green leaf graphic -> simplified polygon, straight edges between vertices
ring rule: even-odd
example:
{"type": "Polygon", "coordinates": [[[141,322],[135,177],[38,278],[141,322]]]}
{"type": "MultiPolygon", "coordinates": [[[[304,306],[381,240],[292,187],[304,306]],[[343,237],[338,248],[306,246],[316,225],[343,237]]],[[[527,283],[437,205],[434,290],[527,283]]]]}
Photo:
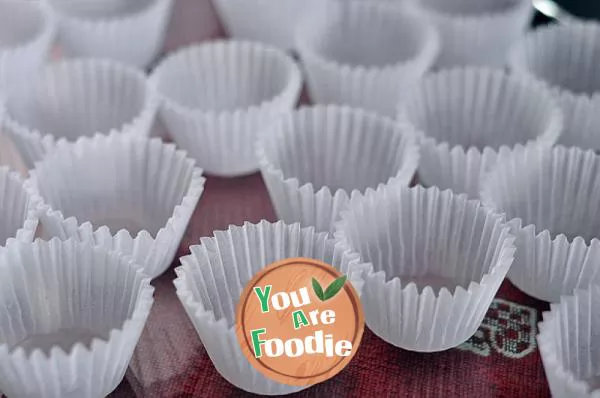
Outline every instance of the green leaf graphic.
{"type": "Polygon", "coordinates": [[[347,280],[347,276],[345,275],[337,279],[328,286],[324,293],[324,297],[323,297],[322,301],[325,301],[330,299],[336,295],[342,288],[347,280]]]}
{"type": "Polygon", "coordinates": [[[322,301],[324,301],[324,295],[323,290],[321,286],[318,281],[314,278],[312,278],[312,283],[313,289],[318,298],[322,301]]]}

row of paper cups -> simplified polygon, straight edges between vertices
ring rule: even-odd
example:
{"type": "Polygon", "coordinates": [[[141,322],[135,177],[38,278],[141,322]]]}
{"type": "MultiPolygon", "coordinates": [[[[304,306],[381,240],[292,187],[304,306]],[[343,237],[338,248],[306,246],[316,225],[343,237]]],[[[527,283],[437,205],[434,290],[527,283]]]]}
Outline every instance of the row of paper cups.
{"type": "MultiPolygon", "coordinates": [[[[372,62],[386,62],[384,57],[391,56],[399,51],[409,52],[425,38],[413,22],[403,20],[393,24],[393,17],[377,15],[368,10],[377,6],[387,15],[397,10],[406,11],[421,19],[426,19],[439,30],[441,37],[441,52],[435,63],[439,68],[462,65],[482,65],[496,67],[503,66],[508,49],[526,30],[533,14],[533,8],[530,0],[511,0],[503,2],[492,0],[469,1],[423,0],[357,0],[353,1],[291,0],[276,1],[266,0],[214,0],[215,6],[224,25],[230,36],[265,42],[286,50],[303,47],[303,42],[296,42],[296,30],[307,29],[302,34],[306,40],[313,41],[318,39],[324,29],[342,29],[336,45],[342,55],[344,51],[343,44],[348,48],[358,45],[364,48],[372,62]],[[398,37],[404,36],[402,40],[392,41],[380,36],[378,45],[369,47],[362,39],[372,37],[386,31],[395,31],[398,37]],[[327,26],[315,27],[324,22],[327,26]]],[[[332,45],[325,40],[324,47],[332,45]]]]}
{"type": "MultiPolygon", "coordinates": [[[[305,24],[312,28],[318,20],[346,24],[347,10],[356,15],[364,12],[365,7],[376,5],[389,11],[405,10],[430,21],[442,34],[442,49],[437,65],[445,67],[468,64],[502,66],[507,49],[526,29],[533,12],[530,0],[512,0],[502,3],[492,0],[474,2],[466,1],[449,2],[442,0],[399,0],[383,1],[377,0],[333,1],[311,0],[215,0],[214,5],[230,36],[273,44],[284,50],[295,48],[295,32],[305,24]],[[363,11],[354,11],[362,7],[363,11]]],[[[2,23],[12,30],[20,29],[20,36],[26,38],[35,35],[50,41],[55,29],[58,33],[59,43],[66,56],[105,57],[143,67],[150,66],[161,49],[174,0],[143,0],[88,2],[81,3],[70,0],[41,0],[50,18],[45,20],[31,10],[31,5],[19,5],[13,0],[4,0],[2,15],[20,15],[17,19],[5,18],[2,23]]],[[[376,16],[373,24],[362,24],[358,21],[352,21],[354,34],[381,28],[379,22],[386,24],[385,19],[376,16]]],[[[400,25],[395,30],[408,34],[407,40],[420,39],[419,33],[412,34],[415,24],[400,25]]],[[[370,17],[360,16],[360,20],[367,21],[370,17]]],[[[353,37],[347,37],[349,43],[353,37]]]]}
{"type": "MultiPolygon", "coordinates": [[[[150,134],[157,110],[175,142],[192,156],[207,173],[224,176],[242,175],[256,171],[260,165],[254,150],[259,132],[295,106],[302,82],[301,72],[291,57],[276,49],[258,43],[231,41],[216,41],[181,49],[163,60],[148,81],[141,71],[110,60],[69,60],[50,64],[39,73],[25,74],[29,84],[7,95],[4,128],[18,148],[29,169],[61,138],[72,141],[80,137],[116,130],[145,136],[150,134]]],[[[334,103],[369,109],[368,97],[381,104],[388,110],[377,107],[380,114],[393,113],[414,126],[422,140],[421,178],[424,183],[478,195],[479,166],[492,163],[500,147],[535,141],[554,144],[563,125],[562,119],[554,109],[556,100],[564,112],[564,130],[560,143],[592,149],[600,145],[592,133],[600,121],[594,110],[598,100],[594,94],[580,93],[581,87],[594,87],[595,44],[600,35],[600,28],[593,22],[539,29],[513,48],[511,62],[514,73],[510,76],[498,70],[472,67],[443,70],[423,78],[433,59],[417,61],[408,71],[403,65],[369,68],[340,64],[320,53],[319,67],[311,64],[315,51],[303,55],[312,101],[319,103],[334,103]],[[554,85],[550,92],[531,75],[554,85]],[[577,55],[563,54],[565,47],[571,48],[577,55]]]]}

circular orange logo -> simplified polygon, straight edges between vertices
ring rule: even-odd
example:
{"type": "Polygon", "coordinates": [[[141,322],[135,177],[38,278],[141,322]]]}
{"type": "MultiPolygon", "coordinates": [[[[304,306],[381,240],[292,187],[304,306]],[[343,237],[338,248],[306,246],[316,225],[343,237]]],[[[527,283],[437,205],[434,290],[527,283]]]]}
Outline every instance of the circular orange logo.
{"type": "Polygon", "coordinates": [[[358,348],[364,331],[364,317],[358,295],[346,277],[330,265],[313,259],[295,258],[274,263],[261,271],[249,282],[243,292],[237,309],[236,320],[237,336],[243,352],[253,366],[265,376],[284,384],[300,386],[311,385],[327,380],[341,371],[351,360],[358,348]]]}

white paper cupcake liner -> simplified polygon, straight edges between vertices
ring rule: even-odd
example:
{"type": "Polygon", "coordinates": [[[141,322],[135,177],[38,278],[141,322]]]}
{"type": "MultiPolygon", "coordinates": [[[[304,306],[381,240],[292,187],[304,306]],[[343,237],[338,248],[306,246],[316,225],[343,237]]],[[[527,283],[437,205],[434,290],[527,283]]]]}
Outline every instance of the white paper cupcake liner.
{"type": "Polygon", "coordinates": [[[339,220],[339,214],[347,205],[352,197],[360,195],[370,189],[377,189],[380,185],[391,183],[407,186],[411,181],[418,165],[419,151],[415,136],[410,128],[404,128],[390,119],[362,110],[330,105],[303,108],[284,117],[267,130],[259,141],[257,152],[262,174],[278,217],[288,223],[300,222],[303,227],[314,226],[317,231],[333,233],[335,222],[339,220]]]}
{"type": "Polygon", "coordinates": [[[424,79],[408,101],[400,105],[398,112],[398,121],[412,125],[421,135],[421,160],[419,166],[419,179],[422,184],[452,190],[458,193],[466,193],[473,198],[478,198],[480,177],[494,165],[498,152],[502,148],[508,149],[519,143],[534,142],[541,146],[552,146],[559,137],[563,124],[563,116],[558,104],[544,85],[530,78],[510,75],[501,70],[477,67],[468,67],[443,70],[424,79]]]}
{"type": "Polygon", "coordinates": [[[588,21],[571,21],[568,23],[538,28],[527,35],[512,47],[510,54],[509,65],[514,73],[532,76],[552,86],[554,95],[558,97],[565,116],[565,130],[559,143],[568,146],[579,146],[585,149],[600,149],[598,134],[600,126],[600,118],[597,111],[600,100],[600,75],[595,68],[600,61],[600,23],[588,21]]]}
{"type": "Polygon", "coordinates": [[[170,18],[173,0],[80,1],[66,0],[43,0],[52,8],[59,25],[59,43],[62,53],[68,57],[82,57],[105,58],[123,62],[141,68],[146,68],[156,59],[162,48],[168,23],[170,18]]]}
{"type": "Polygon", "coordinates": [[[17,0],[0,0],[0,96],[4,96],[8,92],[14,89],[19,89],[26,84],[31,75],[35,73],[46,61],[56,33],[56,24],[47,8],[37,2],[17,0]]]}
{"type": "Polygon", "coordinates": [[[420,0],[407,2],[408,9],[430,21],[438,30],[441,38],[441,49],[436,64],[438,68],[472,65],[499,67],[504,67],[511,46],[524,35],[534,14],[534,9],[530,0],[508,0],[504,1],[492,0],[420,0]]]}
{"type": "Polygon", "coordinates": [[[92,138],[83,138],[72,144],[59,145],[55,151],[36,165],[26,186],[34,194],[44,199],[39,213],[42,237],[46,239],[53,237],[64,239],[73,237],[84,242],[92,241],[97,245],[130,255],[144,268],[146,273],[153,278],[163,273],[171,263],[204,187],[204,180],[201,170],[194,167],[194,161],[186,157],[186,153],[176,149],[173,144],[164,144],[158,139],[148,139],[116,134],[105,136],[100,134],[92,138]]]}
{"type": "Polygon", "coordinates": [[[537,338],[541,356],[549,385],[553,397],[578,398],[596,397],[600,396],[598,388],[598,376],[600,372],[599,341],[597,337],[600,330],[600,319],[597,315],[597,307],[600,302],[600,286],[590,286],[588,290],[576,290],[573,296],[563,296],[558,304],[551,304],[551,311],[543,313],[543,321],[539,325],[540,332],[537,338]]]}
{"type": "Polygon", "coordinates": [[[15,93],[7,99],[4,126],[5,131],[15,144],[24,158],[26,165],[30,168],[46,154],[54,149],[57,140],[63,139],[73,141],[82,136],[91,136],[97,133],[107,134],[112,131],[141,136],[148,136],[153,125],[158,107],[158,95],[148,83],[144,74],[137,69],[108,60],[72,60],[54,63],[48,66],[39,74],[34,76],[32,87],[15,93]]]}
{"type": "Polygon", "coordinates": [[[575,96],[570,93],[564,91],[559,93],[555,91],[564,116],[564,128],[557,143],[568,147],[573,146],[586,149],[600,150],[600,111],[600,95],[595,95],[591,97],[585,96],[575,96]]]}
{"type": "Polygon", "coordinates": [[[12,171],[7,167],[2,166],[0,169],[0,245],[4,246],[8,242],[13,239],[24,242],[32,242],[38,225],[38,218],[36,212],[40,201],[28,193],[24,186],[24,182],[20,175],[16,172],[12,171]]]}
{"type": "Polygon", "coordinates": [[[600,215],[597,210],[600,199],[600,157],[589,151],[559,146],[552,149],[530,147],[516,147],[512,153],[500,156],[495,170],[485,177],[481,194],[482,200],[487,204],[506,214],[515,236],[517,249],[514,264],[509,273],[510,280],[521,290],[533,297],[550,302],[557,302],[562,294],[571,294],[575,288],[584,288],[600,280],[600,241],[597,237],[600,225],[600,215]]]}
{"type": "Polygon", "coordinates": [[[280,221],[273,224],[263,221],[258,224],[247,223],[243,226],[232,226],[226,231],[216,231],[213,238],[201,238],[199,246],[191,246],[191,255],[181,258],[182,266],[176,269],[177,278],[174,282],[177,289],[177,294],[196,329],[216,369],[224,378],[237,387],[248,392],[265,395],[282,395],[299,391],[307,387],[290,386],[278,383],[262,375],[248,361],[242,352],[235,331],[235,310],[243,289],[256,273],[265,267],[279,260],[298,257],[317,259],[330,264],[346,275],[360,295],[363,283],[362,275],[370,270],[370,266],[360,262],[358,255],[349,251],[344,245],[338,245],[324,233],[315,233],[314,228],[301,228],[299,224],[287,225],[280,221]]]}
{"type": "Polygon", "coordinates": [[[358,1],[331,2],[318,15],[299,27],[297,33],[297,47],[305,69],[310,99],[315,103],[330,104],[343,104],[375,111],[386,116],[393,116],[397,102],[403,99],[413,85],[433,65],[439,49],[439,37],[433,27],[421,20],[396,9],[376,6],[378,2],[358,1]]]}
{"type": "Polygon", "coordinates": [[[214,0],[214,5],[227,33],[231,37],[256,41],[272,45],[284,50],[291,50],[294,46],[294,36],[297,26],[306,18],[310,18],[312,9],[320,10],[324,3],[318,0],[214,0]]]}
{"type": "Polygon", "coordinates": [[[444,191],[434,188],[388,186],[378,192],[370,192],[363,197],[353,200],[337,226],[336,239],[358,253],[363,261],[373,264],[373,272],[366,274],[362,295],[366,324],[375,334],[391,344],[408,350],[426,352],[441,351],[460,345],[476,332],[484,317],[513,260],[514,250],[514,239],[502,217],[474,200],[468,200],[466,195],[455,195],[449,190],[444,191]]]}
{"type": "Polygon", "coordinates": [[[258,43],[230,41],[216,41],[182,49],[168,57],[158,66],[151,79],[162,96],[161,118],[177,145],[187,151],[207,173],[220,176],[238,176],[258,171],[258,162],[255,157],[254,146],[259,133],[281,115],[289,111],[296,105],[301,87],[301,73],[293,59],[281,51],[258,43]]]}
{"type": "Polygon", "coordinates": [[[576,95],[589,95],[600,91],[600,74],[598,74],[596,66],[600,61],[600,23],[588,21],[572,21],[566,24],[554,24],[538,28],[525,36],[511,48],[509,59],[509,66],[516,73],[530,75],[546,82],[552,86],[561,90],[568,91],[576,95]]]}
{"type": "Polygon", "coordinates": [[[39,241],[27,244],[18,242],[10,244],[0,257],[0,269],[3,273],[0,288],[0,388],[8,397],[41,398],[95,398],[107,396],[122,380],[153,303],[153,288],[141,269],[120,254],[72,241],[62,242],[56,239],[49,242],[39,241]]]}

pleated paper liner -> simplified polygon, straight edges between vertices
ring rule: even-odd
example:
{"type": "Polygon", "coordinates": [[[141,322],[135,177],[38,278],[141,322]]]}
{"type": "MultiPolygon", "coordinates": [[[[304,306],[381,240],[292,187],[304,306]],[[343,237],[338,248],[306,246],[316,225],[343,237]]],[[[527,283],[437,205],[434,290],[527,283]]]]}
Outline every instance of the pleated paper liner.
{"type": "Polygon", "coordinates": [[[27,192],[24,186],[24,182],[20,175],[7,167],[3,166],[0,169],[0,245],[4,246],[8,242],[13,239],[24,242],[32,242],[38,225],[38,218],[36,211],[39,205],[39,201],[32,195],[27,192]]]}
{"type": "Polygon", "coordinates": [[[258,163],[254,151],[254,146],[259,133],[283,114],[295,107],[301,87],[301,73],[293,59],[280,50],[259,43],[220,40],[184,48],[167,57],[157,68],[152,77],[152,81],[162,96],[161,118],[177,145],[185,149],[208,174],[231,177],[248,174],[258,170],[258,163]]]}
{"type": "Polygon", "coordinates": [[[156,139],[151,140],[119,134],[99,135],[89,138],[83,138],[72,144],[59,145],[57,149],[36,165],[28,182],[28,189],[44,201],[39,211],[42,238],[58,237],[62,239],[73,237],[84,242],[91,241],[100,246],[119,251],[126,255],[132,255],[150,277],[157,277],[165,271],[171,263],[204,187],[202,171],[194,166],[194,161],[186,157],[186,153],[156,139]]]}
{"type": "Polygon", "coordinates": [[[504,66],[510,47],[524,35],[528,28],[534,13],[531,1],[527,0],[508,0],[504,1],[490,0],[420,0],[406,2],[408,10],[426,19],[436,27],[441,37],[441,50],[436,62],[436,68],[445,68],[470,65],[486,66],[499,68],[504,66]]]}
{"type": "Polygon", "coordinates": [[[55,239],[48,242],[38,240],[34,243],[11,242],[0,256],[0,270],[3,276],[0,285],[0,388],[8,397],[43,398],[101,398],[114,390],[122,380],[153,303],[153,288],[141,269],[128,259],[115,252],[109,252],[88,243],[81,244],[71,240],[63,242],[55,239]]]}
{"type": "Polygon", "coordinates": [[[114,130],[122,133],[148,137],[158,108],[158,95],[147,83],[145,75],[137,69],[108,60],[68,60],[51,64],[30,78],[35,82],[29,89],[16,91],[7,98],[5,120],[3,124],[6,133],[15,144],[21,154],[26,165],[30,168],[56,146],[57,140],[74,141],[81,136],[91,136],[97,133],[107,134],[114,130]]]}
{"type": "Polygon", "coordinates": [[[173,0],[84,1],[62,0],[42,0],[51,8],[58,22],[59,27],[58,42],[63,55],[69,57],[81,57],[104,58],[122,62],[141,68],[146,68],[156,59],[162,48],[173,5],[173,0]]]}
{"type": "Polygon", "coordinates": [[[479,198],[480,178],[495,165],[500,148],[509,149],[518,144],[531,142],[541,146],[552,146],[559,137],[563,124],[563,116],[559,106],[546,86],[529,77],[513,76],[502,70],[490,68],[468,67],[443,70],[427,77],[421,82],[409,100],[399,105],[398,120],[413,126],[421,136],[421,160],[419,166],[419,177],[422,184],[467,194],[472,198],[479,198]]]}
{"type": "Polygon", "coordinates": [[[261,42],[275,46],[283,50],[290,50],[294,48],[294,34],[297,27],[305,18],[310,19],[313,11],[321,10],[325,2],[318,0],[280,0],[276,1],[268,0],[215,0],[214,5],[228,35],[236,39],[243,39],[261,42]]]}
{"type": "Polygon", "coordinates": [[[364,308],[366,324],[375,334],[390,344],[412,351],[430,352],[441,351],[456,347],[471,337],[478,329],[513,260],[515,250],[514,239],[502,217],[474,200],[468,200],[466,195],[455,195],[449,190],[441,191],[437,188],[389,186],[378,192],[371,192],[352,201],[348,210],[343,213],[335,234],[336,240],[359,253],[361,260],[373,264],[373,271],[366,274],[361,300],[364,308]]]}
{"type": "Polygon", "coordinates": [[[544,149],[533,147],[517,147],[513,152],[501,155],[496,169],[487,176],[482,187],[482,200],[487,204],[506,214],[517,238],[515,262],[509,273],[510,280],[521,290],[533,297],[550,302],[557,302],[563,294],[571,294],[575,288],[583,288],[600,281],[600,242],[597,237],[600,226],[600,215],[597,210],[600,199],[600,157],[592,151],[558,146],[552,149],[544,149]]]}
{"type": "Polygon", "coordinates": [[[558,141],[560,145],[578,147],[584,149],[600,150],[600,111],[600,95],[584,96],[578,97],[564,91],[557,94],[558,98],[564,117],[564,128],[558,141]]]}
{"type": "Polygon", "coordinates": [[[514,73],[532,76],[551,85],[554,94],[559,100],[565,116],[565,129],[559,142],[566,146],[577,146],[587,149],[600,149],[597,136],[599,124],[597,112],[600,88],[600,75],[595,68],[600,60],[600,23],[588,21],[571,21],[567,24],[560,24],[539,28],[526,35],[523,39],[514,45],[510,52],[509,65],[514,73]]]}
{"type": "Polygon", "coordinates": [[[288,223],[300,222],[303,227],[313,226],[319,231],[334,233],[334,223],[339,220],[339,214],[347,205],[352,197],[360,195],[370,189],[377,189],[381,184],[392,183],[406,186],[411,182],[419,160],[419,152],[415,136],[410,128],[397,125],[394,121],[363,110],[331,105],[302,108],[284,117],[266,131],[260,139],[257,152],[262,174],[279,218],[288,223]]]}
{"type": "Polygon", "coordinates": [[[567,24],[560,24],[544,26],[530,32],[511,48],[509,60],[509,65],[514,72],[533,76],[553,86],[570,92],[574,94],[593,94],[600,90],[600,74],[597,73],[596,66],[600,60],[600,23],[588,21],[572,21],[567,24]]]}
{"type": "Polygon", "coordinates": [[[600,319],[597,315],[597,307],[600,302],[600,287],[595,285],[585,289],[576,289],[572,295],[561,297],[560,302],[551,305],[551,311],[543,313],[543,321],[539,325],[540,332],[537,339],[543,364],[552,395],[556,397],[596,397],[600,395],[599,386],[600,363],[598,353],[600,349],[597,336],[600,331],[600,319]]]}
{"type": "Polygon", "coordinates": [[[16,0],[0,0],[0,88],[2,92],[0,96],[5,96],[7,92],[26,86],[31,75],[35,73],[46,61],[56,33],[56,24],[51,14],[47,8],[37,2],[16,0]]]}
{"type": "Polygon", "coordinates": [[[386,116],[393,116],[397,102],[402,99],[413,85],[433,65],[439,49],[439,37],[433,27],[421,19],[405,13],[400,8],[381,7],[381,2],[363,1],[328,2],[319,15],[301,24],[297,31],[296,43],[307,77],[309,95],[313,103],[328,104],[342,104],[371,110],[386,116]]]}
{"type": "Polygon", "coordinates": [[[276,261],[296,257],[313,258],[332,265],[346,275],[360,295],[363,283],[362,274],[369,270],[369,265],[360,262],[358,255],[349,251],[345,245],[337,244],[324,233],[316,233],[314,228],[301,228],[299,224],[286,225],[281,221],[273,224],[263,221],[257,224],[246,223],[242,226],[232,226],[226,231],[216,231],[213,238],[201,238],[199,246],[190,246],[191,254],[181,258],[182,265],[176,269],[177,277],[175,283],[177,294],[196,329],[216,369],[224,378],[237,387],[248,392],[265,395],[280,395],[293,393],[306,388],[281,384],[265,377],[250,364],[242,352],[235,331],[235,310],[243,289],[257,272],[276,261]]]}

